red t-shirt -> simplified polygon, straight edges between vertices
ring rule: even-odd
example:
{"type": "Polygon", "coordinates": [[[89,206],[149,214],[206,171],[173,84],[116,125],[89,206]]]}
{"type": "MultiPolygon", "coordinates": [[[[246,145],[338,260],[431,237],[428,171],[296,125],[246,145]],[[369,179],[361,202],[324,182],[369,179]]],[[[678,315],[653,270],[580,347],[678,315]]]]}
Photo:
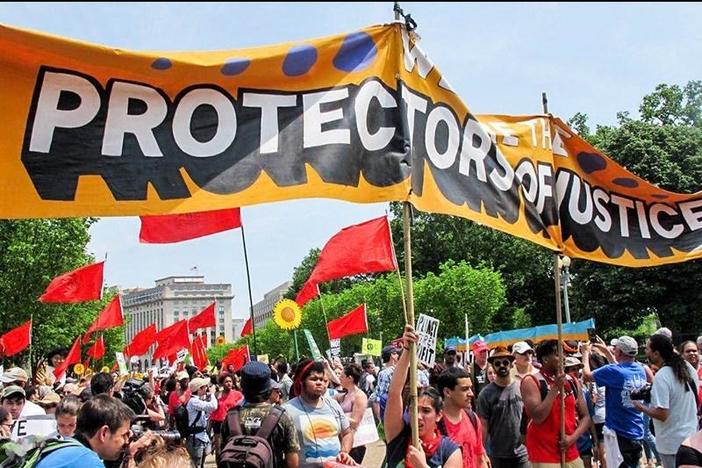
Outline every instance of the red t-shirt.
{"type": "MultiPolygon", "coordinates": [[[[169,415],[173,415],[177,406],[182,403],[179,401],[180,396],[177,390],[171,392],[169,397],[168,404],[169,415]]],[[[191,396],[191,392],[188,388],[184,394],[185,398],[184,399],[183,404],[187,404],[187,403],[191,396]]]]}
{"type": "Polygon", "coordinates": [[[480,420],[476,417],[477,426],[474,427],[468,415],[463,411],[461,411],[461,420],[456,424],[451,423],[445,415],[443,420],[446,428],[447,436],[461,447],[463,456],[463,468],[475,468],[480,466],[481,462],[481,458],[484,452],[482,441],[482,432],[480,420]]]}
{"type": "Polygon", "coordinates": [[[218,407],[210,416],[210,420],[214,422],[222,422],[224,421],[229,410],[239,404],[244,398],[241,392],[231,389],[227,395],[223,393],[218,399],[218,407]]]}

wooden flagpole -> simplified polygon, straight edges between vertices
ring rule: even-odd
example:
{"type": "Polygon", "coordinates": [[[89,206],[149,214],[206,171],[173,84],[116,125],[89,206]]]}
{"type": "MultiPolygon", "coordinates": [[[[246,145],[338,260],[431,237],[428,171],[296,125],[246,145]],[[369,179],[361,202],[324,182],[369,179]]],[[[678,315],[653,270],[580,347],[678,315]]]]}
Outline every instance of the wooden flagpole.
{"type": "MultiPolygon", "coordinates": [[[[410,202],[403,202],[403,225],[404,247],[405,272],[407,292],[406,322],[413,327],[415,326],[413,295],[413,291],[411,255],[410,212],[412,208],[410,202]]],[[[409,350],[410,356],[409,379],[410,383],[409,394],[410,421],[412,436],[412,445],[419,448],[417,393],[417,368],[416,343],[410,343],[409,350]]]]}
{"type": "Polygon", "coordinates": [[[253,348],[254,352],[253,354],[257,355],[257,349],[255,325],[253,305],[251,286],[250,274],[247,251],[245,237],[244,226],[242,221],[241,226],[241,230],[245,264],[247,280],[249,300],[250,304],[250,315],[252,331],[253,343],[253,348]]]}

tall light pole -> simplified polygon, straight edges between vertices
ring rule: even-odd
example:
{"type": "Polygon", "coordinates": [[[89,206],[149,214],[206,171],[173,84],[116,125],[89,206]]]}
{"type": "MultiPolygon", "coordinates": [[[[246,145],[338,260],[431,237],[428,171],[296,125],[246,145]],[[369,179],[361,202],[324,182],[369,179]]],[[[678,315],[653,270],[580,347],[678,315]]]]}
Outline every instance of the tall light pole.
{"type": "Polygon", "coordinates": [[[563,269],[562,284],[564,303],[565,314],[566,322],[570,324],[571,320],[569,306],[568,286],[569,284],[569,267],[571,263],[570,257],[566,256],[559,256],[559,267],[563,269]]]}

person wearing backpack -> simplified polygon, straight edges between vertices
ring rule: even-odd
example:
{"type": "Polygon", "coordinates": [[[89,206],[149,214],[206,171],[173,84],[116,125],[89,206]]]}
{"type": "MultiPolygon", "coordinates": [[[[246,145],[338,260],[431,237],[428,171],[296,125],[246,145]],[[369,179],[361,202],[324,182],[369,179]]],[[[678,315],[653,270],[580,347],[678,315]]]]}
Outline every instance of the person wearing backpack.
{"type": "Polygon", "coordinates": [[[471,403],[474,396],[472,389],[472,382],[467,370],[454,366],[445,369],[437,378],[437,387],[444,401],[444,416],[438,423],[439,431],[448,437],[462,448],[463,468],[487,468],[489,462],[483,446],[482,429],[478,418],[471,408],[471,403]]]}
{"type": "MultiPolygon", "coordinates": [[[[217,409],[218,403],[215,394],[211,390],[211,382],[209,378],[203,378],[199,377],[191,380],[189,384],[189,389],[192,395],[188,401],[186,406],[188,415],[188,426],[184,433],[179,429],[182,437],[187,437],[186,447],[195,466],[202,466],[204,459],[210,451],[211,446],[211,442],[206,430],[208,423],[209,415],[217,409]]],[[[178,414],[179,408],[176,408],[176,422],[178,422],[178,414]]]]}
{"type": "Polygon", "coordinates": [[[299,446],[296,428],[289,414],[279,405],[273,405],[268,401],[273,387],[270,368],[263,363],[254,361],[245,365],[241,372],[241,387],[245,400],[244,406],[232,408],[228,413],[221,429],[222,449],[218,457],[218,466],[224,468],[231,467],[250,467],[297,468],[299,464],[299,446]]]}
{"type": "Polygon", "coordinates": [[[591,427],[591,419],[578,382],[565,374],[558,374],[559,360],[557,349],[558,344],[557,340],[546,340],[537,346],[536,355],[542,366],[538,373],[525,376],[521,383],[521,394],[529,421],[526,431],[526,444],[529,460],[534,468],[548,468],[560,466],[562,450],[565,455],[565,468],[580,468],[584,466],[579,454],[576,443],[579,437],[591,427]],[[562,385],[565,403],[565,438],[560,441],[560,389],[562,385]]]}

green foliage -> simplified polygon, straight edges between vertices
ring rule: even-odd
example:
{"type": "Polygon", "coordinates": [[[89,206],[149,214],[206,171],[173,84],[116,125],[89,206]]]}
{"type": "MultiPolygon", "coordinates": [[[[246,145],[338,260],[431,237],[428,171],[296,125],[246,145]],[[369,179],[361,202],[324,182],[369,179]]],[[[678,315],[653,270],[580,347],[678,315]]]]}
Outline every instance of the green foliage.
{"type": "MultiPolygon", "coordinates": [[[[56,347],[70,347],[77,336],[88,328],[99,312],[111,297],[107,297],[102,301],[78,304],[42,304],[37,300],[54,277],[93,261],[84,250],[89,240],[88,229],[94,219],[41,219],[37,220],[10,220],[0,221],[0,319],[2,333],[23,323],[33,317],[34,323],[33,330],[32,351],[34,363],[45,353],[56,347]]],[[[123,347],[123,328],[104,332],[107,351],[106,360],[123,347]]],[[[16,363],[27,362],[30,354],[28,350],[11,358],[16,363]]]]}
{"type": "Polygon", "coordinates": [[[640,109],[641,119],[644,123],[667,125],[677,125],[702,127],[702,81],[690,81],[682,88],[676,85],[659,84],[656,88],[655,92],[644,97],[640,109]]]}

